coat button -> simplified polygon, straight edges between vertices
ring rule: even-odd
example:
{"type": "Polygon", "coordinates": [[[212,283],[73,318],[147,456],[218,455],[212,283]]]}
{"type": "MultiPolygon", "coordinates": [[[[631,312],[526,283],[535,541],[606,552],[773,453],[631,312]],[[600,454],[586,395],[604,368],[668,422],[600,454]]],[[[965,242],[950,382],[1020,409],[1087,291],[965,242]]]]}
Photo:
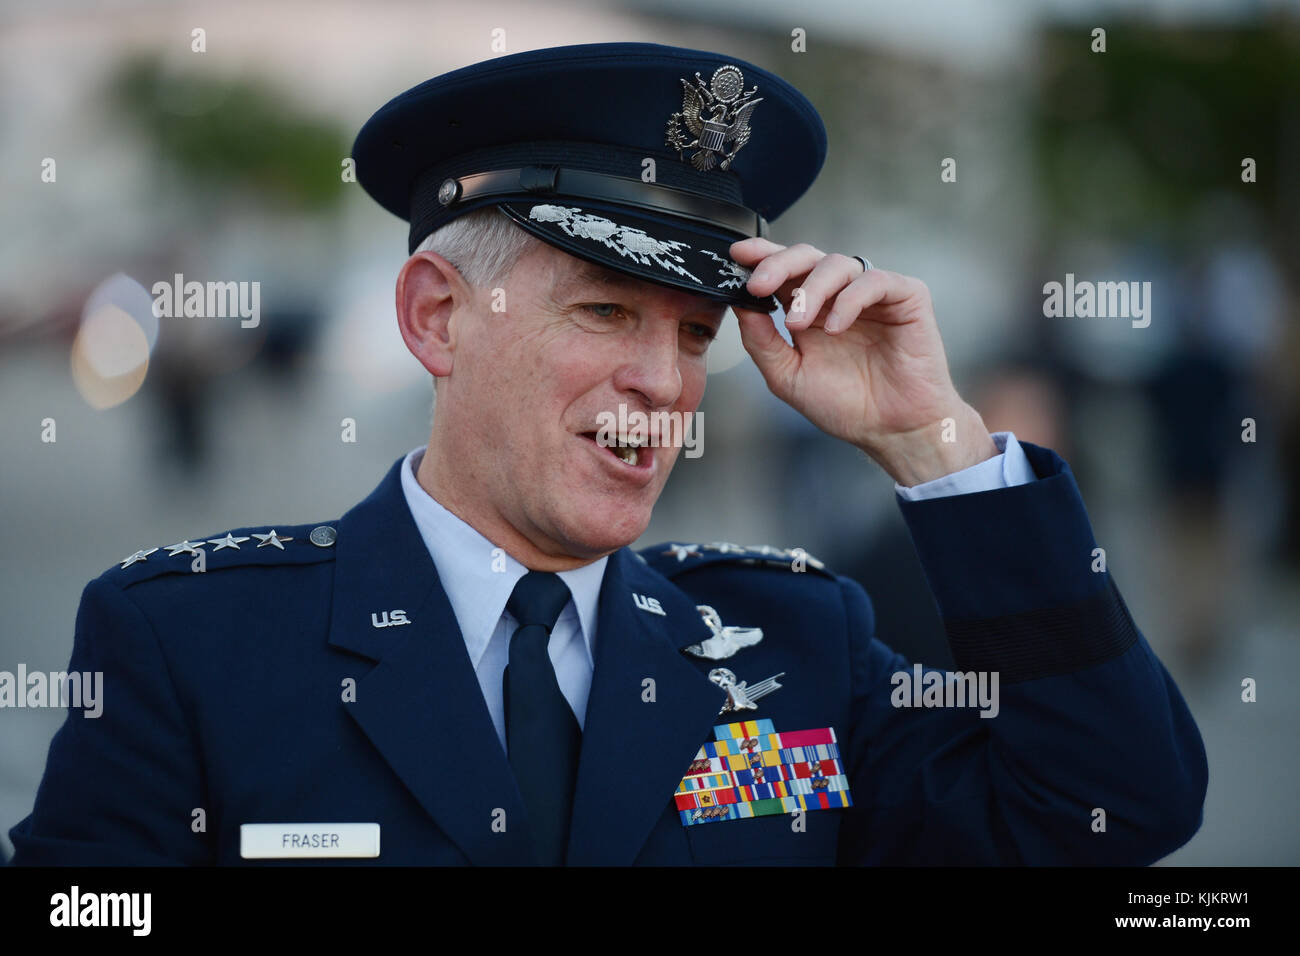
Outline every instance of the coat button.
{"type": "Polygon", "coordinates": [[[309,539],[312,543],[319,547],[325,548],[330,547],[334,544],[337,538],[337,534],[334,528],[327,526],[318,526],[310,532],[309,539]]]}

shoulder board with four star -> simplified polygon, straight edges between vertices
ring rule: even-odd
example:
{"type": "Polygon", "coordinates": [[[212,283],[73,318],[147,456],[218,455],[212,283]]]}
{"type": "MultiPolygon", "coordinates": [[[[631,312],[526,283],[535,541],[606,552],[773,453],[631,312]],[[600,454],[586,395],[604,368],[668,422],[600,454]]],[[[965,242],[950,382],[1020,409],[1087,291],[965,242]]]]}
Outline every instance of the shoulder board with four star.
{"type": "Polygon", "coordinates": [[[191,539],[187,538],[170,545],[153,545],[139,549],[124,557],[102,575],[122,588],[167,574],[206,572],[242,567],[310,564],[333,560],[338,521],[315,524],[242,528],[191,539]]]}
{"type": "Polygon", "coordinates": [[[637,553],[647,564],[666,577],[671,578],[683,572],[712,564],[725,563],[784,569],[793,572],[815,572],[830,577],[835,577],[822,561],[800,548],[778,548],[768,545],[744,546],[726,542],[715,542],[704,544],[669,542],[644,549],[637,553]]]}

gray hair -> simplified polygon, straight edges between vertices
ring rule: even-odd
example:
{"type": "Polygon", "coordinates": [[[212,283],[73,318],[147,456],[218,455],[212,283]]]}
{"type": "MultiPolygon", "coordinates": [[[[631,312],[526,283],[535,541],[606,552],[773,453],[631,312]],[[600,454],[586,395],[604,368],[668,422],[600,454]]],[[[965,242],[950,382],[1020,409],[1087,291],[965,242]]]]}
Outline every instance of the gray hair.
{"type": "MultiPolygon", "coordinates": [[[[509,216],[493,205],[466,213],[434,231],[420,243],[415,252],[433,251],[454,265],[467,282],[475,286],[486,286],[504,279],[517,261],[539,240],[517,226],[509,216]]],[[[434,417],[436,406],[436,378],[434,396],[430,409],[430,421],[434,417]]]]}
{"type": "Polygon", "coordinates": [[[419,244],[415,252],[433,251],[453,264],[470,285],[485,286],[505,278],[515,263],[539,240],[517,226],[509,216],[496,207],[489,206],[466,213],[434,231],[419,244]]]}

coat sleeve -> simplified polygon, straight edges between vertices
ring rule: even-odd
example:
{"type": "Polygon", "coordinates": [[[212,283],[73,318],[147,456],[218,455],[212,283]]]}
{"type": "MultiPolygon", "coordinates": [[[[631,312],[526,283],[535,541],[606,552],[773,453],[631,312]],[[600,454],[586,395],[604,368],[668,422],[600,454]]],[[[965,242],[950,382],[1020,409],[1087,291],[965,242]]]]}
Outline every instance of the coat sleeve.
{"type": "Polygon", "coordinates": [[[32,813],[9,831],[15,850],[12,865],[165,865],[209,863],[211,855],[206,833],[192,831],[193,810],[205,807],[199,756],[153,626],[125,591],[101,577],[85,587],[76,619],[76,631],[69,671],[102,672],[102,713],[94,718],[73,707],[51,744],[32,813]]]}
{"type": "Polygon", "coordinates": [[[1208,776],[1204,744],[1181,693],[1136,627],[1099,553],[1069,466],[1049,451],[1024,443],[1039,480],[1019,487],[901,504],[946,629],[958,672],[998,673],[997,715],[983,718],[974,707],[904,707],[895,673],[913,674],[913,665],[875,638],[872,607],[861,585],[839,578],[851,632],[854,722],[847,762],[856,809],[841,830],[840,861],[847,864],[1148,865],[1187,842],[1200,826],[1208,776]]]}

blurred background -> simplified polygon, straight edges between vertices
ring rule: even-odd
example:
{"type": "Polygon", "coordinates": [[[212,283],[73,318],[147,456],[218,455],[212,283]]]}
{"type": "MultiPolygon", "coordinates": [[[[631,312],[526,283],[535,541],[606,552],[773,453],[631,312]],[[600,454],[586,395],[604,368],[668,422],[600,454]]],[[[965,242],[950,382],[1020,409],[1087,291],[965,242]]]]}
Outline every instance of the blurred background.
{"type": "MultiPolygon", "coordinates": [[[[854,253],[928,282],[957,384],[991,427],[1058,450],[1073,466],[1109,565],[1139,625],[1183,689],[1207,743],[1211,774],[1203,829],[1166,864],[1297,864],[1300,836],[1289,801],[1299,792],[1300,538],[1300,13],[1295,2],[1014,0],[811,0],[564,2],[336,2],[7,0],[0,19],[0,671],[64,669],[81,588],[128,552],[250,524],[314,522],[336,517],[372,490],[393,460],[428,439],[431,381],[400,341],[391,303],[407,230],[343,175],[352,138],[370,113],[393,95],[433,75],[500,54],[571,43],[640,40],[708,49],[750,60],[793,81],[820,108],[829,132],[830,156],[818,184],[773,227],[773,239],[854,253]],[[1151,282],[1151,325],[1135,329],[1127,318],[1045,318],[1043,285],[1077,279],[1151,282]],[[154,282],[260,281],[261,320],[149,317],[154,282]],[[1257,681],[1257,702],[1241,702],[1243,679],[1257,681]],[[344,418],[355,421],[355,442],[341,441],[344,418]],[[941,180],[944,160],[955,160],[956,181],[941,180]]],[[[951,662],[888,478],[859,453],[821,434],[770,395],[742,349],[732,319],[711,354],[703,457],[681,460],[641,546],[666,540],[798,546],[862,581],[878,604],[881,637],[919,661],[951,662]]],[[[28,814],[62,710],[0,710],[0,832],[28,814]]]]}

